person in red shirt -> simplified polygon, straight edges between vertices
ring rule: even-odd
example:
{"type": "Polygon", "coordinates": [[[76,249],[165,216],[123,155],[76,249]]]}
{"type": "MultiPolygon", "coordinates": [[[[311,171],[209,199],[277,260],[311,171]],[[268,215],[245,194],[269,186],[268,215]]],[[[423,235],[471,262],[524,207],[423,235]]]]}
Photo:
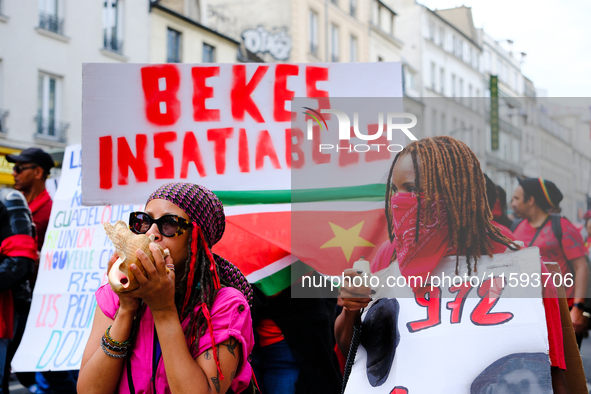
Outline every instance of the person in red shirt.
{"type": "Polygon", "coordinates": [[[591,256],[591,210],[588,210],[584,216],[585,223],[583,233],[585,233],[584,236],[584,246],[586,250],[588,256],[591,256]]]}
{"type": "MultiPolygon", "coordinates": [[[[577,338],[582,337],[585,327],[583,314],[589,271],[586,261],[582,238],[577,229],[565,218],[561,218],[562,240],[557,240],[552,228],[551,217],[548,211],[559,204],[563,197],[560,191],[553,182],[539,178],[527,178],[519,180],[519,185],[515,190],[511,202],[511,206],[517,215],[523,219],[514,230],[515,238],[524,242],[526,246],[537,246],[540,250],[541,259],[545,262],[557,262],[565,279],[574,276],[574,286],[565,286],[574,327],[577,338]]],[[[569,281],[563,281],[566,285],[569,281]]]]}
{"type": "Polygon", "coordinates": [[[15,183],[13,187],[24,195],[31,211],[36,228],[38,241],[38,248],[41,249],[49,221],[52,206],[52,202],[51,198],[46,190],[45,183],[49,175],[50,170],[54,165],[53,158],[46,152],[38,148],[29,148],[24,150],[18,155],[6,155],[6,160],[15,164],[13,168],[13,175],[15,183]]]}

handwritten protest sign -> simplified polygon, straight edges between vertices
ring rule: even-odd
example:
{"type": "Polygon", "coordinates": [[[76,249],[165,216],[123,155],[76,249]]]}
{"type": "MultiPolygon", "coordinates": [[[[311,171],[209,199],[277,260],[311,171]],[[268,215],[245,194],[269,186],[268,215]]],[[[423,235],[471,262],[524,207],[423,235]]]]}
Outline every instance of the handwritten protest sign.
{"type": "MultiPolygon", "coordinates": [[[[326,160],[327,154],[320,155],[313,149],[321,142],[318,137],[303,150],[305,121],[298,130],[292,130],[292,124],[305,118],[304,109],[289,107],[293,97],[308,98],[307,105],[321,112],[332,107],[331,100],[336,97],[402,98],[400,63],[266,64],[252,64],[198,65],[183,64],[149,65],[129,64],[125,65],[85,64],[83,70],[83,142],[84,162],[82,184],[84,204],[124,203],[140,203],[158,185],[172,180],[199,183],[217,192],[241,192],[241,198],[245,198],[245,191],[275,191],[291,189],[291,170],[302,170],[326,160]]],[[[324,114],[324,120],[337,123],[335,114],[324,114]]],[[[338,159],[329,163],[338,167],[338,159]]]]}
{"type": "MultiPolygon", "coordinates": [[[[371,203],[383,198],[389,163],[409,138],[400,130],[387,132],[387,124],[394,121],[389,114],[402,111],[402,79],[400,63],[331,63],[327,64],[207,64],[127,65],[85,64],[83,70],[83,135],[82,200],[84,204],[143,203],[150,193],[166,181],[181,181],[201,184],[213,190],[227,206],[234,205],[227,212],[226,235],[214,250],[232,260],[246,274],[261,280],[286,268],[302,254],[306,263],[325,274],[339,271],[367,251],[356,248],[355,254],[346,260],[340,254],[333,259],[307,259],[312,252],[307,241],[298,243],[304,247],[294,251],[290,242],[307,224],[290,224],[293,205],[294,189],[324,189],[330,193],[308,193],[307,197],[324,201],[342,199],[370,199],[371,203]],[[339,141],[341,122],[336,110],[349,114],[351,130],[374,135],[381,119],[384,134],[372,141],[356,141],[375,145],[368,151],[362,146],[345,149],[344,142],[339,141]],[[332,151],[319,151],[320,144],[333,147],[332,151]],[[387,143],[398,144],[398,149],[386,150],[387,143]],[[314,121],[315,111],[320,112],[319,122],[314,121]],[[340,261],[328,267],[326,261],[340,261]]],[[[383,231],[373,231],[372,227],[385,228],[382,220],[376,225],[367,220],[361,234],[376,244],[384,241],[383,231]]],[[[320,246],[334,237],[327,219],[316,226],[323,230],[320,246]]],[[[289,282],[275,279],[272,293],[289,286],[289,282]]],[[[356,210],[375,210],[375,206],[369,205],[356,210]]],[[[346,226],[333,216],[331,223],[346,226]]],[[[322,250],[337,253],[337,248],[322,250]]]]}
{"type": "Polygon", "coordinates": [[[94,292],[107,281],[106,274],[108,261],[114,250],[111,241],[107,238],[102,226],[103,222],[128,221],[129,213],[142,207],[131,205],[109,206],[83,206],[81,200],[81,145],[67,147],[65,152],[61,178],[55,197],[45,240],[41,254],[38,276],[34,291],[32,303],[23,339],[12,363],[13,371],[71,370],[79,368],[83,351],[89,335],[96,306],[94,292]]]}
{"type": "MultiPolygon", "coordinates": [[[[510,252],[480,259],[478,263],[478,273],[470,283],[459,280],[456,284],[437,282],[432,290],[430,285],[414,294],[409,287],[402,288],[392,285],[377,289],[378,301],[363,315],[362,344],[359,348],[347,387],[346,393],[371,393],[404,394],[427,393],[487,393],[492,384],[503,393],[503,387],[514,383],[511,379],[517,377],[519,381],[526,380],[531,392],[550,393],[551,387],[548,339],[540,286],[535,286],[535,278],[540,279],[539,251],[535,247],[515,252],[510,252]],[[501,280],[503,271],[508,277],[513,273],[525,274],[534,279],[534,284],[501,280]],[[376,322],[391,321],[392,328],[381,332],[373,343],[371,339],[376,322]],[[378,365],[374,362],[378,352],[382,360],[389,360],[378,365]],[[398,298],[382,298],[395,294],[398,298]],[[384,334],[398,332],[398,336],[384,334]]],[[[455,275],[455,256],[444,258],[431,277],[457,278],[465,276],[465,258],[460,261],[460,277],[455,275]]],[[[376,274],[382,283],[386,283],[388,277],[401,278],[397,263],[376,274]]]]}

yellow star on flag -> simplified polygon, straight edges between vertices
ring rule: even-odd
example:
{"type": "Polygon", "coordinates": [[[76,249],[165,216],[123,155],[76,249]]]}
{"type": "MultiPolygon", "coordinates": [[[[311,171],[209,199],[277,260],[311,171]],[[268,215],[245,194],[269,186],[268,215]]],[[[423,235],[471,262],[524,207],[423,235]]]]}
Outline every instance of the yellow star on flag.
{"type": "Polygon", "coordinates": [[[375,246],[375,245],[359,236],[361,230],[365,221],[362,221],[349,229],[345,229],[333,223],[329,222],[335,237],[323,244],[320,248],[340,247],[342,250],[348,262],[349,262],[353,251],[356,246],[375,246]]]}

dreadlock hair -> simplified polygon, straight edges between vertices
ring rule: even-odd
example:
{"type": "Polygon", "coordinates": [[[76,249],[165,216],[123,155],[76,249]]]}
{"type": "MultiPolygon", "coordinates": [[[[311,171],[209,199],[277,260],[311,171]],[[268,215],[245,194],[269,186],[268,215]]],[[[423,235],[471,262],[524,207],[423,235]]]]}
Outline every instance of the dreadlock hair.
{"type": "Polygon", "coordinates": [[[421,209],[425,209],[425,217],[429,225],[435,218],[431,209],[434,200],[436,205],[436,216],[440,214],[440,200],[444,201],[447,207],[449,230],[449,246],[457,249],[456,276],[459,272],[459,255],[465,255],[468,272],[471,276],[472,269],[470,261],[474,259],[474,271],[477,271],[477,260],[483,255],[492,256],[493,242],[498,242],[515,251],[520,247],[501,233],[500,229],[491,223],[493,217],[487,201],[484,176],[478,159],[466,144],[449,136],[440,136],[414,141],[395,157],[390,168],[387,184],[385,210],[390,241],[394,241],[393,222],[393,214],[390,202],[391,194],[396,191],[392,181],[393,169],[401,156],[411,154],[415,176],[415,183],[425,194],[424,207],[421,207],[419,193],[417,193],[417,201],[418,205],[416,227],[416,242],[418,242],[419,230],[419,221],[421,209]]]}
{"type": "MultiPolygon", "coordinates": [[[[173,203],[185,211],[191,220],[191,228],[189,236],[189,253],[180,282],[179,288],[175,293],[175,302],[181,323],[189,316],[189,324],[185,334],[190,350],[194,349],[200,338],[209,329],[213,345],[215,343],[210,313],[217,293],[222,285],[235,288],[242,292],[248,303],[252,305],[253,290],[244,276],[236,266],[219,256],[212,253],[210,248],[222,237],[225,227],[225,217],[222,203],[213,192],[202,186],[189,183],[168,183],[160,187],[149,197],[148,202],[154,199],[163,199],[173,203]]],[[[213,354],[221,378],[223,379],[215,346],[213,346],[213,354]]]]}
{"type": "Polygon", "coordinates": [[[190,314],[189,328],[185,334],[190,346],[195,346],[199,339],[204,333],[207,328],[206,323],[206,318],[203,307],[195,313],[195,307],[200,304],[204,304],[210,311],[218,291],[215,278],[217,276],[220,284],[226,286],[233,286],[233,284],[224,278],[220,277],[217,264],[213,264],[213,270],[208,254],[213,258],[206,242],[204,238],[199,236],[199,230],[191,232],[189,241],[189,245],[198,245],[196,251],[194,247],[190,247],[190,252],[180,284],[179,290],[175,295],[175,301],[181,322],[190,314]],[[197,234],[197,243],[194,243],[194,238],[197,234]]]}

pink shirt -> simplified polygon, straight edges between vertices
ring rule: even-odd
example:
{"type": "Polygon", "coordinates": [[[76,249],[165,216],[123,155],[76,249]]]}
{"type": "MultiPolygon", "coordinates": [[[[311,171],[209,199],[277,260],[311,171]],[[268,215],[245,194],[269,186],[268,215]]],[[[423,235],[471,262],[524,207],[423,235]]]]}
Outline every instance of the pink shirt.
{"type": "MultiPolygon", "coordinates": [[[[223,287],[217,294],[211,309],[211,317],[214,333],[215,343],[219,344],[233,336],[241,345],[241,359],[235,376],[230,386],[235,393],[241,393],[249,384],[253,373],[248,359],[254,345],[254,340],[250,308],[243,294],[237,289],[230,287],[223,287]]],[[[135,340],[130,358],[131,364],[131,373],[136,394],[151,393],[155,393],[171,394],[162,358],[161,356],[156,368],[154,382],[152,382],[155,328],[153,318],[148,307],[141,318],[139,331],[135,340]]],[[[107,283],[98,289],[95,294],[98,305],[107,318],[113,319],[118,308],[118,297],[107,283]]],[[[206,350],[212,347],[211,338],[208,328],[204,335],[199,338],[199,346],[193,353],[194,360],[206,350]]],[[[129,393],[127,362],[125,362],[119,383],[117,393],[129,393]]],[[[182,322],[183,332],[187,329],[189,317],[182,322]]],[[[196,307],[196,311],[201,307],[196,307]]]]}

